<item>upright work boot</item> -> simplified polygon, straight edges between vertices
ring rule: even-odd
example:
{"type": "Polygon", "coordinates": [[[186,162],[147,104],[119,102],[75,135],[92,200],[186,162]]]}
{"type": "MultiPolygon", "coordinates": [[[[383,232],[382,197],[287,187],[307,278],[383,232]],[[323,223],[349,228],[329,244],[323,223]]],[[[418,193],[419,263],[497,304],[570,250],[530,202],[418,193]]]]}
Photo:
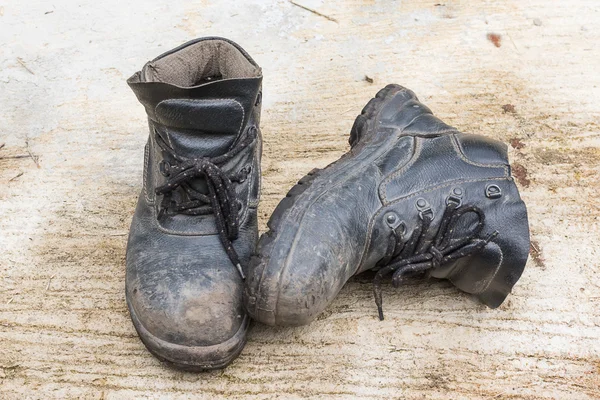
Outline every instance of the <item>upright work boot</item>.
{"type": "Polygon", "coordinates": [[[510,173],[506,145],[482,136],[462,133],[433,116],[430,110],[420,102],[412,91],[397,85],[389,85],[368,103],[356,120],[350,135],[351,150],[340,159],[322,170],[314,170],[298,182],[276,208],[268,224],[270,230],[261,237],[255,257],[251,260],[244,295],[247,310],[254,319],[270,325],[300,325],[309,323],[330,303],[350,277],[367,270],[378,269],[374,283],[374,296],[383,320],[380,283],[389,275],[397,287],[406,276],[428,271],[432,277],[448,279],[461,289],[474,294],[492,309],[501,304],[521,275],[528,257],[529,235],[526,209],[510,173]]]}
{"type": "Polygon", "coordinates": [[[134,325],[146,347],[158,358],[174,366],[189,370],[204,370],[224,367],[239,355],[245,343],[249,320],[242,304],[244,271],[257,242],[257,208],[260,185],[261,138],[259,127],[262,72],[260,68],[242,48],[225,38],[202,38],[182,45],[149,62],[127,81],[148,114],[150,134],[145,153],[143,187],[132,222],[127,249],[126,299],[134,325]]]}

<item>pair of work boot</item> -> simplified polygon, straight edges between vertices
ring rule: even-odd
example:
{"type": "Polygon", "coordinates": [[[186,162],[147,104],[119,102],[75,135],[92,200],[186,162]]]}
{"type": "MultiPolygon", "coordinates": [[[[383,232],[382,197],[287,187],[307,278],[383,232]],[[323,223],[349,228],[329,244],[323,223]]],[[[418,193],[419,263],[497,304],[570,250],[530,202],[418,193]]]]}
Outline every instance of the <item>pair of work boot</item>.
{"type": "Polygon", "coordinates": [[[349,278],[364,271],[375,270],[374,295],[379,315],[383,319],[381,284],[388,277],[396,287],[408,276],[428,272],[432,277],[449,279],[459,288],[478,297],[490,307],[499,307],[522,273],[529,251],[528,215],[510,173],[506,145],[481,136],[464,134],[436,118],[411,90],[390,84],[369,101],[350,132],[350,151],[326,168],[312,171],[292,188],[275,210],[268,223],[269,231],[258,240],[257,212],[260,190],[261,135],[259,130],[262,70],[242,48],[227,39],[211,37],[191,41],[152,60],[127,81],[148,114],[150,135],[146,148],[142,190],[131,226],[127,250],[126,297],[133,323],[146,347],[160,359],[185,370],[204,370],[224,367],[239,355],[244,345],[251,318],[270,325],[301,325],[310,323],[332,301],[349,278]]]}

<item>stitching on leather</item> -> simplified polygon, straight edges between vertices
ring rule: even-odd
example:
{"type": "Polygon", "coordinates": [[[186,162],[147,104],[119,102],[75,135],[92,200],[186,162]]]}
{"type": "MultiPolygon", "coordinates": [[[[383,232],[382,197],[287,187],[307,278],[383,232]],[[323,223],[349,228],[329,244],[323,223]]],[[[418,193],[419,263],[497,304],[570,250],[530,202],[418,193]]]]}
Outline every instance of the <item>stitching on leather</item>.
{"type": "MultiPolygon", "coordinates": [[[[424,115],[434,115],[431,113],[429,114],[419,114],[414,117],[411,121],[402,128],[400,130],[401,133],[404,133],[406,129],[407,128],[411,125],[419,118],[424,115]]],[[[408,100],[403,105],[398,111],[398,113],[404,112],[402,111],[407,108],[407,104],[412,100],[408,100]]],[[[413,100],[414,100],[418,103],[423,104],[418,101],[419,100],[413,99],[413,100]]]]}
{"type": "Polygon", "coordinates": [[[234,99],[229,99],[231,100],[238,104],[242,111],[242,117],[239,129],[238,130],[238,135],[241,133],[245,119],[245,110],[241,103],[238,101],[234,99]]]}
{"type": "Polygon", "coordinates": [[[215,98],[211,100],[215,100],[232,101],[234,102],[239,106],[242,112],[242,119],[239,127],[237,132],[238,134],[238,136],[241,132],[244,124],[245,118],[245,110],[243,106],[238,100],[230,98],[215,98]]]}
{"type": "MultiPolygon", "coordinates": [[[[412,136],[414,135],[418,137],[427,138],[434,138],[437,136],[426,136],[422,134],[422,132],[416,130],[412,130],[408,129],[410,130],[404,130],[403,129],[402,134],[406,136],[412,136]]],[[[448,133],[452,134],[453,133],[459,133],[459,131],[455,128],[449,128],[451,129],[446,129],[437,131],[434,135],[439,135],[448,133]]]]}
{"type": "Polygon", "coordinates": [[[504,259],[503,253],[501,248],[496,242],[492,241],[490,241],[500,248],[500,261],[497,266],[496,270],[487,284],[482,290],[474,294],[480,294],[486,291],[489,287],[496,276],[499,272],[501,266],[502,266],[504,259]]]}
{"type": "Polygon", "coordinates": [[[261,173],[260,162],[258,160],[258,142],[256,142],[252,159],[252,162],[258,161],[256,162],[258,171],[257,177],[258,191],[257,199],[251,201],[251,186],[254,182],[254,176],[251,176],[251,180],[248,185],[248,189],[247,200],[248,206],[258,207],[260,198],[261,182],[261,173]]]}
{"type": "MultiPolygon", "coordinates": [[[[435,118],[436,118],[432,112],[428,112],[430,113],[422,113],[413,118],[402,130],[403,133],[408,133],[413,132],[417,133],[422,131],[420,131],[411,129],[411,125],[418,119],[425,116],[431,116],[435,118]]],[[[433,135],[438,135],[444,133],[454,132],[455,133],[459,131],[453,127],[451,127],[446,129],[441,130],[437,130],[435,134],[433,135]]],[[[446,124],[442,122],[442,124],[446,125],[448,124],[446,124]]],[[[421,104],[423,104],[418,101],[419,100],[416,101],[420,103],[421,104]]]]}
{"type": "Polygon", "coordinates": [[[149,153],[150,141],[151,139],[149,137],[149,142],[146,144],[144,152],[144,161],[143,182],[143,186],[144,196],[147,202],[150,203],[151,201],[149,198],[147,187],[147,179],[149,164],[149,153]]]}
{"type": "MultiPolygon", "coordinates": [[[[252,184],[254,183],[254,175],[251,175],[249,180],[248,178],[248,185],[246,198],[246,202],[249,208],[253,206],[256,207],[258,206],[258,201],[251,201],[252,184]]],[[[257,142],[255,142],[253,146],[254,146],[253,153],[252,151],[252,156],[250,158],[251,164],[252,162],[253,164],[256,159],[257,151],[257,142]]],[[[246,211],[243,216],[243,218],[240,218],[240,225],[244,220],[245,222],[246,215],[246,211]]],[[[260,169],[259,171],[258,170],[259,174],[258,177],[260,183],[260,169]]]]}
{"type": "Polygon", "coordinates": [[[475,162],[468,159],[458,141],[457,135],[451,135],[452,143],[455,150],[461,159],[465,162],[472,165],[480,167],[491,168],[503,168],[505,172],[505,176],[508,176],[508,167],[503,164],[484,164],[475,162]]]}
{"type": "Polygon", "coordinates": [[[420,155],[422,150],[422,146],[421,141],[415,138],[414,143],[414,147],[413,154],[408,162],[400,169],[388,176],[380,185],[380,195],[384,204],[388,204],[387,193],[387,184],[396,177],[401,174],[415,163],[420,155]]]}
{"type": "MultiPolygon", "coordinates": [[[[410,161],[401,168],[387,177],[382,183],[380,187],[380,195],[384,203],[388,204],[387,191],[387,184],[392,180],[403,173],[417,160],[422,150],[422,140],[415,140],[415,151],[410,161]]],[[[489,168],[502,168],[504,171],[504,176],[509,177],[509,171],[507,166],[502,164],[483,164],[474,162],[468,159],[464,154],[458,142],[456,135],[451,135],[451,140],[453,147],[460,159],[468,164],[480,167],[489,168]]],[[[453,129],[452,132],[456,132],[453,129]]],[[[469,182],[468,180],[463,182],[469,182]]]]}
{"type": "Polygon", "coordinates": [[[245,117],[245,110],[243,106],[238,100],[230,98],[215,98],[211,100],[215,100],[232,101],[234,102],[239,106],[242,112],[242,117],[240,125],[237,132],[238,134],[238,136],[241,132],[244,125],[245,117]]]}
{"type": "Polygon", "coordinates": [[[508,177],[485,178],[481,179],[463,180],[457,180],[448,182],[429,189],[420,191],[404,197],[397,199],[390,203],[382,204],[382,207],[374,214],[369,223],[367,232],[368,232],[360,261],[359,262],[356,271],[363,265],[367,252],[370,248],[374,224],[378,217],[384,210],[388,210],[390,206],[398,203],[403,200],[416,196],[420,194],[439,189],[446,186],[452,186],[458,182],[465,183],[481,182],[495,180],[501,180],[512,181],[512,179],[509,175],[508,177]]]}
{"type": "MultiPolygon", "coordinates": [[[[242,112],[242,117],[240,125],[237,131],[238,136],[241,132],[244,124],[245,118],[245,110],[243,106],[238,100],[230,98],[215,98],[214,100],[232,101],[236,103],[240,108],[242,112]]],[[[173,148],[173,145],[170,136],[169,132],[169,128],[167,126],[160,124],[164,127],[168,142],[171,148],[173,148]]]]}
{"type": "Polygon", "coordinates": [[[169,128],[166,126],[164,126],[164,130],[170,147],[173,148],[173,146],[169,132],[169,128]]]}
{"type": "Polygon", "coordinates": [[[453,185],[459,183],[467,183],[480,182],[494,180],[511,180],[506,176],[504,177],[498,177],[475,179],[465,180],[459,179],[450,181],[443,184],[438,185],[434,187],[426,189],[398,198],[391,202],[386,205],[389,206],[397,203],[403,200],[411,198],[416,196],[420,194],[426,193],[445,187],[453,185]]]}
{"type": "MultiPolygon", "coordinates": [[[[193,231],[189,232],[181,230],[175,230],[169,229],[165,227],[158,221],[157,216],[157,212],[156,207],[152,207],[153,219],[156,227],[161,231],[165,233],[181,236],[209,236],[216,235],[218,232],[202,231],[193,231]]],[[[250,189],[248,189],[247,199],[248,205],[245,211],[240,217],[240,227],[246,221],[250,213],[250,208],[257,209],[258,205],[258,199],[255,204],[249,201],[250,195],[250,189]]],[[[257,140],[251,145],[254,146],[254,150],[253,154],[255,155],[257,151],[257,140]]],[[[251,157],[252,161],[255,157],[251,157]]]]}
{"type": "MultiPolygon", "coordinates": [[[[214,233],[196,232],[190,232],[176,231],[165,228],[158,221],[156,217],[156,208],[152,207],[154,219],[155,223],[159,230],[166,233],[183,236],[207,236],[214,235],[214,233]]],[[[235,99],[227,98],[219,98],[213,100],[219,100],[234,101],[241,108],[242,112],[242,119],[237,133],[238,137],[242,130],[244,124],[245,118],[245,111],[241,103],[235,99]]],[[[169,142],[169,145],[173,148],[170,137],[168,133],[168,127],[164,126],[167,133],[167,138],[169,142]]],[[[249,211],[245,211],[244,216],[240,220],[244,222],[249,211]]],[[[155,187],[156,185],[155,181],[154,183],[155,187]]]]}
{"type": "MultiPolygon", "coordinates": [[[[156,208],[152,206],[153,219],[152,217],[153,222],[158,230],[165,233],[172,234],[178,236],[214,236],[218,234],[217,232],[193,232],[177,231],[165,228],[160,224],[158,222],[156,208]]],[[[244,214],[249,215],[249,208],[257,208],[255,207],[248,207],[248,211],[244,214]]],[[[245,221],[246,219],[245,215],[243,221],[245,221]]]]}
{"type": "MultiPolygon", "coordinates": [[[[366,237],[365,244],[362,251],[360,260],[353,274],[353,275],[357,273],[357,272],[361,267],[367,256],[367,252],[369,249],[371,242],[373,232],[372,227],[374,223],[375,216],[379,215],[379,211],[375,213],[373,218],[370,222],[366,237]]],[[[386,204],[382,202],[381,207],[378,209],[380,210],[387,206],[386,205],[386,204]]]]}

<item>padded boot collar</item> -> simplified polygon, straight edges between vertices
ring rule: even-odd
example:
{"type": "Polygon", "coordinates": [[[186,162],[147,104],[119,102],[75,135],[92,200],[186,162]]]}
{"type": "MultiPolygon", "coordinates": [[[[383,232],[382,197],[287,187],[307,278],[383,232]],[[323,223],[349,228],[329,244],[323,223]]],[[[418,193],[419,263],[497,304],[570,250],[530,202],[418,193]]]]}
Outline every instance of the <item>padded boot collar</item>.
{"type": "Polygon", "coordinates": [[[157,108],[161,102],[167,100],[233,99],[243,107],[245,118],[242,124],[246,123],[251,110],[258,100],[262,79],[262,72],[254,60],[238,45],[227,39],[215,37],[209,37],[193,40],[165,53],[146,64],[142,70],[137,72],[126,81],[145,108],[149,118],[158,123],[164,124],[157,112],[157,108]],[[207,81],[215,77],[219,80],[207,81]]]}

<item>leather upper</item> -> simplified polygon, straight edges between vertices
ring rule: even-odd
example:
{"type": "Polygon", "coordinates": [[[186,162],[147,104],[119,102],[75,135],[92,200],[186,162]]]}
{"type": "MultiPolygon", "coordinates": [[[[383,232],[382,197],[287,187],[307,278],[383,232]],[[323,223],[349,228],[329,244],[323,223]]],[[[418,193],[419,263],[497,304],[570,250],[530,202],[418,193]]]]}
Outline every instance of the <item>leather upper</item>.
{"type": "MultiPolygon", "coordinates": [[[[504,299],[520,276],[526,263],[529,247],[529,235],[526,210],[511,176],[506,146],[498,141],[476,135],[463,134],[435,117],[416,97],[411,91],[395,85],[384,99],[375,98],[377,107],[366,120],[356,119],[362,131],[351,134],[352,150],[330,166],[319,172],[308,188],[296,195],[290,191],[293,201],[285,198],[275,212],[277,221],[270,220],[271,231],[261,238],[258,256],[246,284],[246,301],[251,304],[251,315],[262,322],[279,325],[301,325],[310,322],[329,304],[352,275],[379,267],[378,263],[385,257],[394,229],[407,239],[421,222],[420,212],[433,212],[433,218],[428,238],[432,238],[439,225],[448,200],[475,205],[485,212],[485,224],[482,237],[498,230],[498,234],[482,251],[431,271],[432,276],[449,279],[462,290],[475,294],[490,307],[497,307],[504,299]],[[498,193],[489,193],[490,184],[498,193]]],[[[455,236],[470,230],[477,221],[466,215],[457,226],[455,236]]],[[[365,109],[372,110],[371,102],[365,109]]]]}
{"type": "MultiPolygon", "coordinates": [[[[206,38],[188,43],[154,60],[129,79],[128,83],[147,111],[150,134],[145,150],[143,187],[132,222],[127,249],[126,294],[132,311],[143,326],[151,335],[166,342],[186,346],[211,346],[227,341],[239,330],[246,317],[241,298],[242,278],[228,256],[219,237],[214,212],[204,215],[188,215],[184,213],[161,213],[163,195],[156,194],[156,189],[167,182],[170,166],[179,163],[172,154],[185,159],[212,159],[228,152],[250,128],[258,128],[260,117],[260,95],[262,76],[254,61],[236,45],[221,38],[206,38]],[[224,42],[227,47],[227,58],[234,51],[240,51],[233,59],[237,63],[247,60],[246,70],[258,71],[255,76],[220,79],[184,87],[168,82],[149,81],[148,71],[164,57],[193,53],[188,65],[196,67],[198,59],[226,57],[218,54],[202,54],[207,51],[218,52],[224,42]],[[169,153],[158,145],[158,139],[169,147],[169,153]],[[203,46],[192,52],[189,47],[203,46]]],[[[257,138],[220,167],[227,176],[241,174],[242,178],[232,184],[239,208],[239,234],[232,243],[242,265],[246,265],[257,241],[257,210],[260,187],[261,136],[259,131],[257,138]]],[[[206,179],[196,178],[188,184],[200,193],[208,193],[206,179]]],[[[177,76],[188,72],[185,63],[182,71],[169,71],[177,76]]],[[[174,191],[173,199],[182,201],[180,192],[174,191]]]]}

